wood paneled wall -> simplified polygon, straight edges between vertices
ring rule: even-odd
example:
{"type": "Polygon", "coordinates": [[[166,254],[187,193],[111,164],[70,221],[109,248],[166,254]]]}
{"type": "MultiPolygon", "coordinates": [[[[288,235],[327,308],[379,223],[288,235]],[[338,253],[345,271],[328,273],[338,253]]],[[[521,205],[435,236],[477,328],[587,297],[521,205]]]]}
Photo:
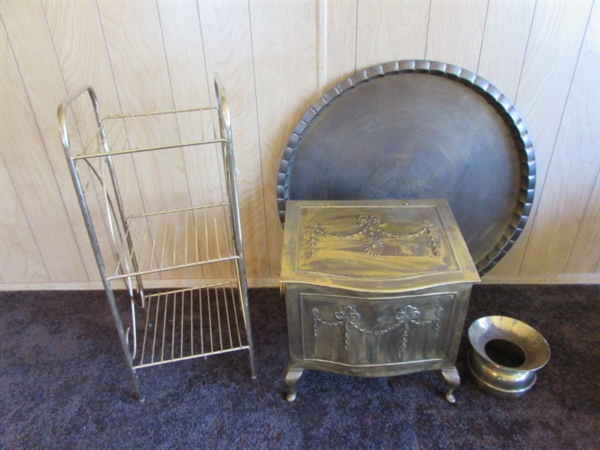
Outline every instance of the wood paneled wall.
{"type": "MultiPolygon", "coordinates": [[[[254,286],[274,285],[277,281],[282,232],[277,213],[276,179],[282,151],[293,128],[308,107],[329,88],[356,71],[383,62],[406,59],[431,59],[459,65],[486,77],[515,102],[534,139],[538,177],[534,208],[526,229],[511,252],[483,279],[492,282],[600,282],[599,18],[598,1],[485,1],[336,1],[332,0],[276,1],[25,1],[0,1],[1,92],[1,166],[0,280],[2,289],[39,288],[99,287],[98,276],[57,134],[56,109],[59,102],[85,82],[95,86],[105,113],[181,107],[207,100],[213,73],[218,75],[230,94],[249,281],[254,286]]],[[[152,181],[157,192],[168,192],[168,175],[150,163],[141,175],[152,181]]]]}

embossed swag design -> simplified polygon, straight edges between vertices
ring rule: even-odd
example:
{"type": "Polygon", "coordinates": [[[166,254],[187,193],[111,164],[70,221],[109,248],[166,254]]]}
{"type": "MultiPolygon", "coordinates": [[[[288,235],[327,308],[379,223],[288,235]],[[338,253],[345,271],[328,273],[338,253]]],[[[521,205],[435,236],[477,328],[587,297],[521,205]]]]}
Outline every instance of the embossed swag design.
{"type": "Polygon", "coordinates": [[[380,217],[366,214],[362,214],[358,216],[357,229],[346,233],[332,233],[327,231],[323,225],[317,222],[312,222],[308,224],[306,228],[308,256],[311,258],[316,255],[319,237],[324,237],[344,239],[362,238],[362,247],[364,252],[372,258],[377,258],[383,255],[386,247],[384,239],[403,239],[408,240],[423,236],[428,236],[431,252],[436,256],[440,256],[440,251],[439,236],[431,220],[425,219],[420,222],[421,228],[414,232],[404,233],[393,233],[384,229],[388,225],[381,221],[380,217]]]}
{"type": "Polygon", "coordinates": [[[434,324],[434,338],[439,337],[441,319],[444,309],[439,306],[435,311],[435,319],[427,319],[421,318],[422,314],[419,309],[411,305],[407,305],[396,311],[394,315],[389,318],[381,317],[382,321],[390,325],[379,328],[376,326],[370,327],[366,324],[357,311],[355,306],[346,305],[348,306],[341,306],[333,315],[333,320],[326,320],[322,318],[321,313],[318,308],[313,308],[311,312],[313,317],[313,326],[314,336],[317,337],[319,332],[319,325],[344,328],[344,348],[348,353],[349,349],[350,331],[353,329],[361,333],[376,337],[383,335],[397,329],[402,328],[400,343],[400,351],[402,352],[408,348],[409,341],[411,333],[411,326],[417,326],[419,327],[434,324]]]}

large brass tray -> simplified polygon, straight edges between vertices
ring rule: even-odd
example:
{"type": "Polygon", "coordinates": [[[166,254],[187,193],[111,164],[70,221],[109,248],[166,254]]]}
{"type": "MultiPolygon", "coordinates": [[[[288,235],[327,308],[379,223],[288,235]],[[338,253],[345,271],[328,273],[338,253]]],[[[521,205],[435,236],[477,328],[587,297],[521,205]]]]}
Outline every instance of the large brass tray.
{"type": "Polygon", "coordinates": [[[474,73],[453,65],[429,61],[410,60],[383,64],[358,72],[329,91],[308,110],[291,135],[282,157],[277,188],[281,222],[285,222],[285,204],[287,200],[321,200],[447,198],[480,275],[486,273],[503,257],[521,233],[531,210],[535,184],[535,160],[532,142],[521,117],[511,102],[494,86],[474,73]]]}

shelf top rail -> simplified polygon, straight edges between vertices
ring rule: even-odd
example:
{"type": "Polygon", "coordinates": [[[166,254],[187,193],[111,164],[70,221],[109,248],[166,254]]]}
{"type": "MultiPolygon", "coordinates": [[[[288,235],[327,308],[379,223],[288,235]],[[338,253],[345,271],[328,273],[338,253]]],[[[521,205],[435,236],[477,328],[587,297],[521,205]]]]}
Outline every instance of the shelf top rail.
{"type": "Polygon", "coordinates": [[[181,109],[167,110],[136,113],[116,114],[112,115],[108,115],[101,117],[101,120],[108,120],[121,119],[141,117],[150,116],[170,114],[183,113],[197,112],[208,111],[218,111],[218,107],[196,107],[198,108],[181,109]]]}
{"type": "Polygon", "coordinates": [[[227,139],[218,138],[216,139],[212,139],[188,142],[182,142],[158,146],[143,147],[132,149],[114,151],[110,151],[87,154],[82,154],[70,157],[73,161],[80,160],[128,154],[146,152],[160,150],[180,148],[195,146],[223,143],[227,142],[227,139]]]}
{"type": "Polygon", "coordinates": [[[63,146],[69,159],[73,161],[105,157],[163,150],[215,144],[226,144],[231,136],[221,137],[212,137],[185,142],[180,142],[120,150],[112,150],[108,144],[103,124],[107,121],[175,114],[182,113],[210,112],[214,111],[219,113],[219,106],[210,106],[181,109],[176,109],[108,115],[102,116],[100,112],[98,99],[94,89],[89,85],[84,85],[76,92],[61,103],[58,109],[59,130],[63,146]],[[95,135],[100,138],[102,150],[86,154],[71,155],[71,146],[66,118],[68,107],[86,92],[89,96],[93,106],[98,129],[95,135]]]}

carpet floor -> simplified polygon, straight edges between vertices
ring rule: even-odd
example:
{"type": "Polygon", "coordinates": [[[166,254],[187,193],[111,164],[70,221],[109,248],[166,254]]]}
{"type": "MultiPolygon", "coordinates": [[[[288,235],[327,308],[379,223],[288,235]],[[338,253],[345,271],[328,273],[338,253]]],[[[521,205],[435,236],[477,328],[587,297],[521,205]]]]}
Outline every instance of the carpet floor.
{"type": "Polygon", "coordinates": [[[133,399],[133,389],[103,291],[41,291],[0,293],[0,449],[251,449],[600,449],[600,286],[476,285],[473,291],[457,362],[463,385],[456,391],[457,404],[451,405],[443,400],[444,382],[439,372],[426,372],[390,378],[360,378],[315,371],[305,372],[298,385],[298,399],[289,405],[284,399],[284,379],[288,358],[285,307],[276,289],[250,289],[250,300],[258,378],[251,380],[247,352],[237,352],[138,370],[146,400],[142,404],[133,399]],[[550,363],[539,372],[537,384],[522,397],[514,399],[497,398],[479,390],[464,364],[469,347],[466,331],[474,319],[489,315],[512,316],[536,328],[549,342],[552,352],[550,363]]]}

